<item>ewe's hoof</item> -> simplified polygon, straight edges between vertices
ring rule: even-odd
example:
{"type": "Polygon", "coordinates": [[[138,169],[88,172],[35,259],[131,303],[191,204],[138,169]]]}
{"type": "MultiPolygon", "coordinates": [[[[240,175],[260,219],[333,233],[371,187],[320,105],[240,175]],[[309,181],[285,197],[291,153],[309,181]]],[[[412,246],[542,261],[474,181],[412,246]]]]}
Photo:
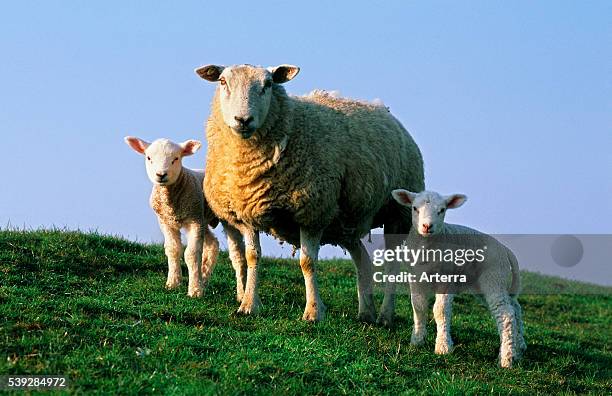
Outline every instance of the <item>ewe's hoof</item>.
{"type": "Polygon", "coordinates": [[[326,308],[324,304],[320,300],[318,303],[308,304],[305,309],[302,319],[307,321],[314,322],[318,322],[324,319],[326,308]]]}
{"type": "Polygon", "coordinates": [[[198,298],[203,296],[203,289],[201,288],[193,288],[195,289],[190,289],[187,294],[189,297],[194,298],[198,298]]]}
{"type": "Polygon", "coordinates": [[[448,354],[453,351],[453,346],[452,342],[448,342],[450,343],[436,343],[434,352],[439,355],[443,355],[448,354]]]}
{"type": "Polygon", "coordinates": [[[358,320],[361,322],[372,324],[376,323],[376,317],[375,312],[367,311],[363,312],[359,312],[358,315],[358,320]]]}
{"type": "Polygon", "coordinates": [[[390,314],[383,312],[381,312],[377,319],[377,324],[386,328],[392,328],[394,324],[394,314],[390,314]]]}
{"type": "Polygon", "coordinates": [[[168,290],[172,290],[177,288],[181,285],[181,281],[180,279],[178,280],[174,280],[170,281],[170,280],[166,282],[165,287],[168,290]]]}
{"type": "Polygon", "coordinates": [[[236,314],[247,315],[257,315],[261,308],[261,301],[257,295],[253,300],[249,301],[243,298],[240,306],[236,312],[236,314]]]}
{"type": "Polygon", "coordinates": [[[426,332],[418,333],[414,333],[414,331],[411,337],[411,345],[418,346],[420,346],[424,344],[426,339],[426,332]]]}

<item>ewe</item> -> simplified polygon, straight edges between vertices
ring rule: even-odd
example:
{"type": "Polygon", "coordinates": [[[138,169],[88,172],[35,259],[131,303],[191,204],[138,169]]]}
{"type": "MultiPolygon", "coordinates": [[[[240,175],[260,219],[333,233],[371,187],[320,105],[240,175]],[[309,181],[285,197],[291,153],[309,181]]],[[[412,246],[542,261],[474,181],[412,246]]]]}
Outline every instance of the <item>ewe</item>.
{"type": "Polygon", "coordinates": [[[447,291],[469,290],[483,295],[496,321],[501,343],[499,359],[501,367],[511,367],[512,363],[520,358],[526,347],[523,335],[521,308],[517,300],[520,284],[520,276],[516,257],[508,248],[492,237],[470,228],[444,222],[446,209],[459,208],[468,198],[460,194],[443,197],[434,192],[425,191],[417,194],[401,189],[392,191],[394,199],[401,204],[412,208],[412,228],[408,236],[408,245],[435,252],[439,249],[450,248],[456,252],[460,250],[467,251],[466,247],[482,247],[480,259],[474,258],[471,263],[465,263],[459,266],[454,263],[444,265],[439,258],[417,263],[414,269],[432,275],[443,268],[449,273],[458,273],[467,274],[467,281],[465,285],[442,285],[416,281],[410,283],[411,299],[414,316],[414,325],[411,343],[417,346],[425,342],[426,333],[428,298],[432,293],[436,293],[433,311],[437,329],[435,353],[444,354],[451,352],[453,344],[450,333],[452,294],[447,291]],[[509,288],[508,278],[513,279],[509,288]]]}
{"type": "MultiPolygon", "coordinates": [[[[212,82],[218,82],[207,127],[208,149],[205,184],[205,195],[214,213],[221,219],[236,227],[244,236],[246,245],[247,275],[245,295],[237,312],[249,314],[259,311],[257,284],[258,272],[257,264],[261,253],[258,231],[263,231],[300,248],[300,264],[305,281],[306,303],[303,320],[316,321],[323,319],[325,307],[320,298],[315,271],[320,244],[338,245],[349,251],[357,269],[359,312],[360,320],[372,321],[376,319],[372,293],[372,266],[361,240],[373,228],[383,226],[386,234],[408,233],[410,218],[402,217],[400,206],[391,199],[391,191],[402,186],[420,190],[424,188],[423,164],[420,151],[410,135],[385,107],[337,97],[318,90],[305,97],[288,96],[282,84],[298,75],[299,67],[287,65],[269,68],[241,65],[228,67],[209,65],[196,69],[198,76],[212,82]]],[[[381,321],[386,323],[394,301],[390,297],[381,313],[381,321]]]]}
{"type": "Polygon", "coordinates": [[[217,239],[209,229],[209,224],[215,227],[218,221],[206,203],[202,190],[204,171],[188,169],[182,166],[182,157],[191,155],[201,147],[201,143],[195,140],[188,140],[178,145],[166,139],[159,139],[149,143],[135,137],[127,136],[124,141],[137,152],[145,156],[147,174],[153,185],[149,203],[157,216],[164,239],[165,252],[168,260],[168,275],[166,287],[172,289],[180,285],[182,275],[180,264],[182,248],[181,229],[185,229],[188,237],[185,258],[189,274],[188,297],[202,297],[203,287],[216,263],[219,245],[217,239]]]}

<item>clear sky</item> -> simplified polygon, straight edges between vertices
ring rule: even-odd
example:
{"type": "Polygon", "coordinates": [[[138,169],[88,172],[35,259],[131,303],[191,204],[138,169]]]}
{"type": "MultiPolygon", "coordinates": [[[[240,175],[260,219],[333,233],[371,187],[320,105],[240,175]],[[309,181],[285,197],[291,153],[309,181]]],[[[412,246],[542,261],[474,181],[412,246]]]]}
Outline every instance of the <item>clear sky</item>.
{"type": "MultiPolygon", "coordinates": [[[[0,224],[31,228],[53,226],[96,230],[146,242],[162,240],[155,218],[147,203],[150,187],[142,160],[124,144],[123,137],[129,134],[148,139],[166,137],[179,141],[194,137],[204,141],[204,128],[214,87],[193,74],[194,67],[209,63],[296,64],[302,68],[298,77],[285,86],[290,93],[303,94],[317,88],[341,91],[343,95],[364,99],[381,98],[414,136],[424,155],[427,187],[445,193],[462,192],[470,196],[467,204],[446,218],[493,233],[612,233],[612,1],[476,1],[295,2],[235,1],[222,2],[76,1],[4,2],[0,11],[0,168],[4,174],[0,197],[0,224]]],[[[206,147],[184,163],[191,167],[204,167],[206,147]]],[[[277,255],[291,252],[267,241],[263,253],[277,255]]],[[[326,248],[325,255],[343,253],[326,248]]]]}

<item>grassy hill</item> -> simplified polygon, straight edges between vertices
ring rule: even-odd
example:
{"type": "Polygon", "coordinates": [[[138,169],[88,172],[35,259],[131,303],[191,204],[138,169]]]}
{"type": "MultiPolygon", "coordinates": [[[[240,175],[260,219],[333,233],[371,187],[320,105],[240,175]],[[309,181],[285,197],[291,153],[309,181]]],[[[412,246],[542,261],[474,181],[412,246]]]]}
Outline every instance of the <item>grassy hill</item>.
{"type": "Polygon", "coordinates": [[[520,298],[524,311],[528,349],[523,361],[510,371],[497,368],[498,338],[493,320],[484,306],[468,295],[455,299],[453,329],[456,351],[447,357],[436,356],[433,352],[435,325],[430,321],[428,343],[423,349],[409,346],[412,316],[408,296],[400,296],[398,303],[398,324],[393,331],[356,322],[356,293],[352,263],[344,260],[323,261],[320,266],[320,285],[328,313],[326,321],[313,325],[300,320],[304,302],[303,280],[296,260],[264,259],[261,280],[262,315],[256,318],[235,316],[234,277],[227,255],[223,252],[204,299],[187,299],[185,283],[179,291],[164,291],[166,267],[163,248],[100,235],[52,231],[20,232],[0,230],[0,374],[59,374],[69,376],[72,391],[110,393],[165,393],[170,394],[237,393],[287,394],[300,393],[426,393],[608,393],[612,387],[612,302],[611,289],[524,273],[527,289],[541,286],[550,290],[577,290],[581,294],[527,295],[520,298]]]}

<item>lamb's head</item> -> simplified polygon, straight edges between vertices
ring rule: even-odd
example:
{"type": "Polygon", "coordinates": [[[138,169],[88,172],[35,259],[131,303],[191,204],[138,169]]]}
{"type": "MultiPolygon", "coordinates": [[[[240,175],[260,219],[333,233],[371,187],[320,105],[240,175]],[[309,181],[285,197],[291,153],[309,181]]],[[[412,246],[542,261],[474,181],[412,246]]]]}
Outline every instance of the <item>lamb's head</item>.
{"type": "Polygon", "coordinates": [[[179,177],[182,169],[182,158],[193,154],[201,147],[201,143],[196,140],[188,140],[182,143],[178,144],[166,139],[158,139],[151,143],[145,141],[136,137],[129,136],[124,139],[127,144],[138,153],[144,154],[147,174],[152,183],[163,186],[173,185],[179,177]]]}
{"type": "Polygon", "coordinates": [[[290,65],[282,65],[266,68],[247,65],[238,65],[226,67],[214,65],[206,65],[195,70],[200,77],[206,80],[219,83],[219,95],[220,107],[224,122],[236,134],[242,138],[249,139],[264,123],[268,114],[272,97],[272,84],[281,84],[291,80],[298,74],[300,68],[290,65]]]}
{"type": "Polygon", "coordinates": [[[436,192],[426,191],[415,193],[401,189],[392,190],[392,195],[395,200],[402,205],[411,207],[412,217],[412,225],[420,235],[425,236],[433,235],[441,231],[445,218],[446,210],[457,208],[463,205],[467,199],[467,196],[460,194],[455,194],[447,196],[442,196],[436,192]]]}

